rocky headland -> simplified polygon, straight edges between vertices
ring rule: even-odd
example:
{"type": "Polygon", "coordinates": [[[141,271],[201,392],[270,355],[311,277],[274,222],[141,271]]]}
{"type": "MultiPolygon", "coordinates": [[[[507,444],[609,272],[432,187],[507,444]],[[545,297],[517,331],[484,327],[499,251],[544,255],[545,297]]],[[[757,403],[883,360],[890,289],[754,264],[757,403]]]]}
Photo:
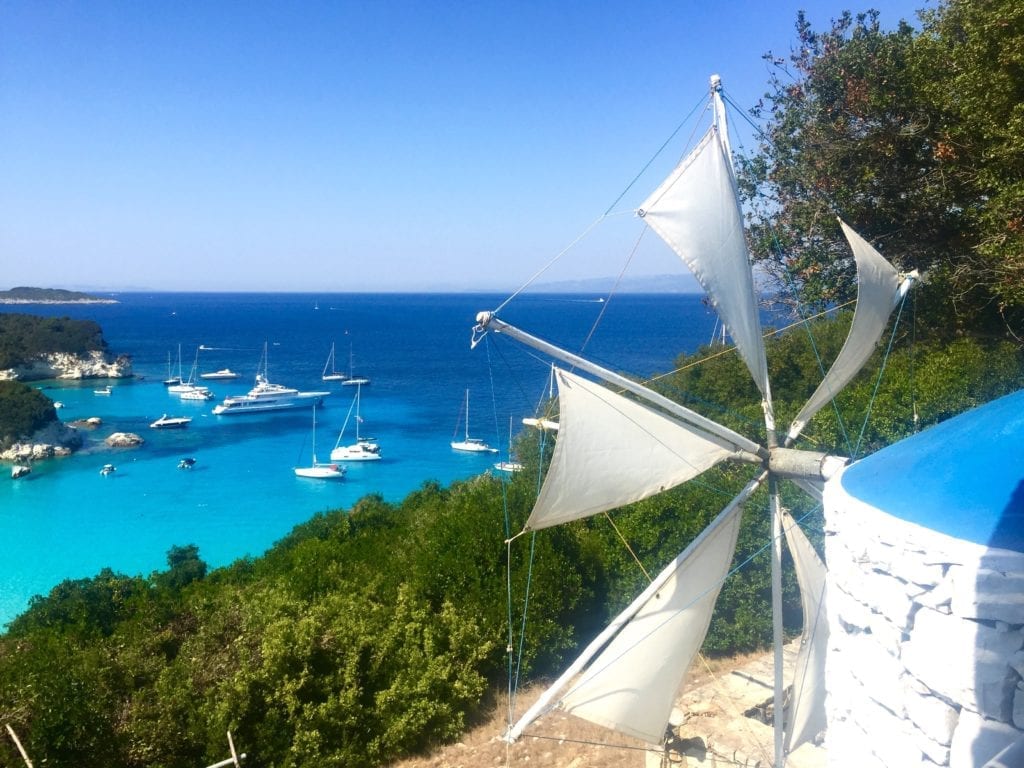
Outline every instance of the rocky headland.
{"type": "Polygon", "coordinates": [[[63,289],[30,287],[22,286],[0,291],[0,304],[113,304],[118,303],[115,299],[104,297],[98,297],[85,293],[63,289]]]}
{"type": "Polygon", "coordinates": [[[0,452],[0,460],[21,463],[69,455],[83,444],[83,436],[75,427],[56,421],[37,431],[30,438],[13,443],[10,447],[0,452]]]}
{"type": "Polygon", "coordinates": [[[112,357],[99,349],[83,354],[59,353],[41,354],[26,362],[11,368],[0,370],[0,380],[34,381],[48,379],[62,379],[125,378],[133,376],[131,358],[126,355],[112,357]]]}

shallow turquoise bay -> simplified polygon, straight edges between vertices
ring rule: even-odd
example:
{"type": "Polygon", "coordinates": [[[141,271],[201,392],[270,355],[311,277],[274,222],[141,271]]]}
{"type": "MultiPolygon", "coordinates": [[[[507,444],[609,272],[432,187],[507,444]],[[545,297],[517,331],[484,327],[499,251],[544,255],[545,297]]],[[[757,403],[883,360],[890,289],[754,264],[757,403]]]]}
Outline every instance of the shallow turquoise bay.
{"type": "MultiPolygon", "coordinates": [[[[166,552],[174,545],[197,544],[202,558],[214,568],[260,553],[316,512],[348,507],[370,492],[395,502],[430,479],[445,484],[486,471],[506,455],[510,422],[532,415],[547,386],[548,364],[505,339],[490,340],[473,352],[468,345],[475,311],[495,306],[499,297],[466,295],[371,295],[125,294],[117,305],[5,308],[14,311],[95,319],[114,352],[131,354],[137,379],[113,381],[109,397],[93,394],[103,382],[36,382],[51,398],[65,405],[58,413],[64,421],[99,416],[102,426],[87,432],[87,447],[70,457],[38,463],[30,476],[14,481],[0,477],[0,626],[24,610],[33,594],[44,594],[62,580],[90,577],[107,567],[124,574],[146,574],[166,567],[166,552]],[[348,463],[344,482],[322,482],[294,477],[292,467],[309,460],[312,422],[309,409],[262,415],[212,416],[212,407],[226,395],[246,392],[252,385],[264,341],[269,348],[271,381],[303,389],[332,390],[318,414],[318,455],[324,460],[333,446],[355,393],[352,388],[319,380],[332,341],[337,343],[340,368],[347,368],[350,349],[355,369],[373,381],[362,393],[363,433],[379,439],[385,458],[380,462],[348,463]],[[208,381],[218,399],[199,403],[180,400],[163,387],[169,351],[175,356],[180,342],[186,371],[201,343],[200,371],[231,368],[242,376],[233,382],[208,381]],[[466,388],[471,390],[472,432],[502,450],[500,454],[471,455],[449,449],[466,388]],[[146,441],[139,449],[109,449],[102,440],[115,431],[136,432],[146,441]],[[153,430],[147,425],[163,413],[194,418],[186,430],[153,430]],[[191,471],[176,468],[184,455],[198,459],[191,471]],[[118,466],[114,475],[102,476],[98,470],[108,461],[118,466]]],[[[714,322],[694,296],[633,296],[607,306],[601,330],[588,342],[588,354],[613,367],[646,375],[670,369],[674,356],[707,340],[714,322]]],[[[571,298],[537,297],[504,317],[578,352],[601,306],[571,298]]]]}

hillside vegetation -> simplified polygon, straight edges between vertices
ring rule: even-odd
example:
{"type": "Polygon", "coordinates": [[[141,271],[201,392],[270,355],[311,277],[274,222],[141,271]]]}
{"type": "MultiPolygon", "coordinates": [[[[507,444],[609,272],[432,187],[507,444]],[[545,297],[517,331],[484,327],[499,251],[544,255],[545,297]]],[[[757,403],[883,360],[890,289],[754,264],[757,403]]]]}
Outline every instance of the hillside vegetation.
{"type": "Polygon", "coordinates": [[[114,299],[96,297],[85,293],[63,289],[30,287],[17,287],[4,291],[0,291],[0,304],[5,303],[116,303],[114,299]]]}
{"type": "Polygon", "coordinates": [[[8,448],[15,441],[26,439],[38,430],[57,420],[57,414],[53,402],[44,394],[34,387],[15,381],[0,381],[0,449],[8,448]]]}
{"type": "Polygon", "coordinates": [[[106,351],[108,347],[98,323],[90,320],[78,320],[65,317],[44,317],[20,313],[0,313],[0,370],[11,368],[28,362],[37,356],[52,353],[84,354],[96,350],[106,351]]]}
{"type": "MultiPolygon", "coordinates": [[[[538,467],[551,449],[530,438],[517,447],[527,467],[506,483],[487,475],[444,488],[430,482],[395,505],[370,495],[349,509],[317,515],[275,545],[266,555],[209,572],[195,547],[184,545],[170,551],[167,570],[144,576],[103,571],[94,577],[64,582],[29,606],[0,639],[0,707],[39,764],[90,766],[196,766],[222,760],[227,729],[257,764],[294,767],[378,766],[456,739],[507,686],[508,645],[519,648],[520,613],[528,579],[532,587],[518,676],[525,680],[550,673],[647,582],[606,519],[600,517],[523,538],[506,551],[505,538],[520,529],[536,495],[538,467]],[[506,573],[510,574],[513,605],[508,607],[506,573]]],[[[1024,385],[1022,353],[1010,344],[963,341],[944,347],[904,349],[887,361],[887,376],[874,398],[876,417],[864,431],[863,447],[874,448],[913,431],[915,408],[923,426],[1024,385]]],[[[618,529],[649,573],[656,571],[694,537],[749,475],[748,467],[729,467],[613,514],[618,529]]],[[[725,584],[705,652],[723,654],[759,648],[770,638],[767,499],[749,502],[735,562],[751,562],[725,584]]],[[[665,391],[686,391],[691,399],[726,406],[716,417],[731,419],[748,434],[760,420],[746,390],[749,379],[735,355],[723,355],[664,380],[665,391]]],[[[769,345],[773,375],[791,377],[799,401],[803,384],[817,379],[817,360],[805,334],[794,333],[769,345]]],[[[856,381],[839,405],[850,434],[860,434],[859,418],[875,387],[876,368],[856,381]]],[[[809,430],[819,450],[845,443],[834,416],[824,413],[809,430]]],[[[821,324],[816,333],[819,353],[833,355],[843,335],[841,322],[821,324]]],[[[790,633],[800,627],[799,605],[787,575],[786,620],[790,633]]],[[[785,502],[799,514],[813,512],[801,495],[787,488],[785,502]]],[[[12,745],[0,740],[0,764],[17,764],[12,745]]]]}

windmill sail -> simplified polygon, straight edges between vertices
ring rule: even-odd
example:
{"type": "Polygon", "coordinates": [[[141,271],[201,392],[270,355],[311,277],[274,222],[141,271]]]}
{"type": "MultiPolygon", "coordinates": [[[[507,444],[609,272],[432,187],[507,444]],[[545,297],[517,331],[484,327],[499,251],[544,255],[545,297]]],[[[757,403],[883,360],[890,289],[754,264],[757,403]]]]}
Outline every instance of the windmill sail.
{"type": "Polygon", "coordinates": [[[875,249],[846,224],[840,221],[843,232],[853,251],[858,273],[858,294],[854,317],[848,336],[835,361],[815,391],[792,422],[787,438],[790,442],[798,436],[811,418],[852,379],[871,355],[900,296],[898,272],[875,249]]]}
{"type": "Polygon", "coordinates": [[[526,525],[527,529],[539,529],[586,517],[646,498],[694,477],[732,454],[733,449],[693,428],[672,420],[650,408],[616,393],[606,387],[557,368],[560,410],[558,439],[543,487],[526,525]]]}
{"type": "Polygon", "coordinates": [[[825,703],[825,662],[828,638],[828,631],[825,613],[826,568],[811,544],[791,516],[784,512],[783,520],[786,539],[791,553],[800,590],[804,621],[800,648],[796,662],[790,708],[787,714],[786,733],[786,753],[804,743],[810,741],[827,727],[825,703]]]}
{"type": "Polygon", "coordinates": [[[640,213],[644,220],[680,257],[701,283],[734,340],[741,356],[766,401],[771,400],[760,322],[738,196],[729,158],[720,137],[719,128],[711,127],[699,144],[641,206],[640,213]]]}
{"type": "MultiPolygon", "coordinates": [[[[489,330],[505,335],[632,394],[629,398],[566,371],[558,371],[559,403],[558,437],[547,475],[526,529],[538,529],[582,518],[641,500],[692,478],[725,459],[752,460],[764,468],[699,537],[663,571],[589,646],[507,733],[508,740],[517,739],[528,725],[553,707],[652,744],[664,742],[671,707],[705,635],[716,598],[733,558],[741,506],[767,477],[772,503],[772,605],[776,669],[774,685],[775,766],[783,766],[786,753],[823,730],[823,661],[828,637],[820,630],[807,635],[798,660],[794,705],[783,718],[781,562],[782,517],[777,478],[788,477],[818,497],[826,463],[820,454],[812,455],[777,444],[760,318],[729,147],[719,81],[713,77],[711,94],[717,123],[639,208],[639,216],[675,251],[704,287],[762,395],[767,445],[758,444],[630,380],[501,321],[491,312],[478,313],[472,346],[489,330]]],[[[790,443],[825,402],[849,382],[870,355],[902,291],[895,271],[871,246],[843,225],[860,273],[859,299],[850,334],[831,370],[800,413],[789,434],[790,443]]],[[[819,627],[824,605],[824,566],[791,520],[785,524],[801,588],[806,632],[819,627]]]]}
{"type": "Polygon", "coordinates": [[[766,473],[752,480],[687,548],[670,563],[627,608],[587,647],[581,655],[508,732],[508,740],[514,740],[556,701],[558,707],[584,719],[653,744],[662,741],[676,694],[684,683],[687,672],[706,635],[716,598],[731,564],[741,517],[742,503],[758,488],[766,473]]]}

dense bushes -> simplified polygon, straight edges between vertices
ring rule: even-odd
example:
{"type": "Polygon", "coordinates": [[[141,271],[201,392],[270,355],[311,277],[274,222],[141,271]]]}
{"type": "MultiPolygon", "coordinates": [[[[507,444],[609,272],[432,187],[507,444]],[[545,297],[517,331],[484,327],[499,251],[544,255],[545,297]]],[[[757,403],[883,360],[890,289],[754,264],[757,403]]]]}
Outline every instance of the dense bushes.
{"type": "Polygon", "coordinates": [[[0,447],[7,447],[11,442],[29,437],[37,430],[57,420],[56,411],[52,401],[36,388],[15,381],[0,381],[0,447]]]}
{"type": "Polygon", "coordinates": [[[57,352],[80,354],[95,350],[107,350],[107,344],[103,338],[100,326],[92,320],[75,320],[70,318],[43,317],[18,313],[0,313],[0,369],[11,368],[28,362],[38,355],[57,352]]]}
{"type": "MultiPolygon", "coordinates": [[[[530,441],[517,447],[526,469],[505,483],[486,475],[445,488],[429,482],[397,505],[369,495],[349,510],[317,515],[294,530],[263,556],[209,572],[194,546],[172,548],[167,570],[144,577],[102,572],[94,578],[65,582],[34,602],[0,640],[0,707],[36,759],[52,765],[177,767],[208,764],[224,758],[226,730],[259,764],[281,766],[375,766],[456,738],[507,674],[507,645],[517,649],[525,585],[531,583],[521,674],[547,675],[638,592],[646,581],[632,554],[653,574],[686,545],[747,481],[753,467],[729,465],[706,474],[699,480],[612,514],[632,553],[602,516],[518,538],[506,551],[505,539],[520,529],[535,496],[539,465],[549,448],[530,441]]],[[[824,411],[809,431],[815,449],[871,448],[1024,384],[1021,352],[1007,345],[961,341],[944,348],[920,346],[900,350],[887,361],[887,378],[875,389],[879,361],[840,398],[839,413],[824,411]],[[875,418],[862,430],[859,420],[871,400],[875,418]]],[[[767,498],[762,493],[747,503],[733,573],[723,588],[705,650],[717,654],[760,647],[770,639],[767,498]]],[[[746,387],[747,375],[734,355],[724,355],[663,380],[665,389],[750,434],[758,428],[759,412],[746,387]]],[[[792,415],[818,377],[818,357],[804,334],[794,333],[770,345],[769,361],[777,380],[788,378],[795,394],[779,398],[780,422],[792,415]]],[[[841,344],[843,321],[815,326],[818,353],[827,360],[841,344]]],[[[820,518],[807,498],[784,485],[785,504],[813,527],[820,518]]],[[[799,606],[790,575],[786,575],[786,622],[792,632],[800,626],[799,606]]],[[[0,764],[18,762],[10,744],[0,740],[0,764]]]]}

